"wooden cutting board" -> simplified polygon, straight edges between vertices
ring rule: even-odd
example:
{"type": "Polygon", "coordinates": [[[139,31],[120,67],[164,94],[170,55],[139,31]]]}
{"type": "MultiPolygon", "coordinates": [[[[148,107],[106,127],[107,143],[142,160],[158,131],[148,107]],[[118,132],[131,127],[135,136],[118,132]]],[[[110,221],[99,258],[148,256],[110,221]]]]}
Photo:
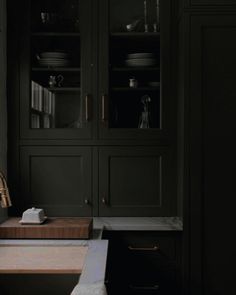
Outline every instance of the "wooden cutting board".
{"type": "Polygon", "coordinates": [[[10,218],[1,224],[0,225],[0,238],[3,239],[90,239],[92,232],[93,222],[92,218],[85,218],[69,217],[67,218],[48,218],[43,224],[37,225],[23,225],[18,222],[22,219],[20,218],[10,218]]]}

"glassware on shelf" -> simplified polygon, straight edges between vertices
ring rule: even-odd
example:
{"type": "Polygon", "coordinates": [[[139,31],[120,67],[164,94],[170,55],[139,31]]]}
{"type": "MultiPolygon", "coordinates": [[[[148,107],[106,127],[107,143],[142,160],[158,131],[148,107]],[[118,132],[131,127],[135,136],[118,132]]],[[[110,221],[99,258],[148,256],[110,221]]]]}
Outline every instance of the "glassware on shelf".
{"type": "Polygon", "coordinates": [[[62,82],[63,84],[64,79],[63,75],[60,74],[56,76],[54,75],[50,75],[49,78],[49,82],[48,80],[49,87],[51,87],[52,88],[57,86],[58,87],[62,87],[62,82]]]}
{"type": "Polygon", "coordinates": [[[135,19],[132,23],[126,25],[126,30],[129,32],[141,32],[143,30],[144,24],[144,20],[142,17],[140,18],[135,19]]]}
{"type": "Polygon", "coordinates": [[[160,17],[159,10],[160,12],[159,0],[156,0],[156,23],[153,24],[153,31],[155,32],[159,32],[160,30],[160,17]]]}
{"type": "Polygon", "coordinates": [[[147,2],[148,1],[144,0],[144,32],[148,32],[148,28],[147,17],[147,2]]]}
{"type": "Polygon", "coordinates": [[[142,111],[139,119],[139,123],[138,128],[143,129],[151,128],[150,127],[150,118],[149,105],[151,101],[151,99],[149,95],[144,95],[143,97],[142,95],[141,101],[143,109],[143,111],[142,111]]]}

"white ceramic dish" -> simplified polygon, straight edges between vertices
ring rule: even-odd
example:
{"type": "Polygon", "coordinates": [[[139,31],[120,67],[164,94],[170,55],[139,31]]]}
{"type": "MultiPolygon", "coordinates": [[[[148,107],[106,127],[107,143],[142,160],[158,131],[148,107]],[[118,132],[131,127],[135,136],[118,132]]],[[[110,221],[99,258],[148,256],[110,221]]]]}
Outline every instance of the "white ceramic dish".
{"type": "Polygon", "coordinates": [[[64,60],[60,61],[54,60],[56,61],[39,61],[39,64],[42,66],[67,66],[69,63],[69,61],[64,60]]]}
{"type": "Polygon", "coordinates": [[[40,52],[40,57],[43,58],[67,58],[68,56],[68,54],[63,52],[42,52],[41,54],[40,52]]]}
{"type": "Polygon", "coordinates": [[[154,54],[152,53],[131,53],[133,54],[128,54],[127,57],[127,59],[140,59],[153,58],[154,56],[154,54]]]}
{"type": "Polygon", "coordinates": [[[154,66],[156,63],[157,62],[156,59],[148,58],[144,58],[146,59],[129,59],[125,61],[126,65],[131,67],[148,66],[154,66]]]}

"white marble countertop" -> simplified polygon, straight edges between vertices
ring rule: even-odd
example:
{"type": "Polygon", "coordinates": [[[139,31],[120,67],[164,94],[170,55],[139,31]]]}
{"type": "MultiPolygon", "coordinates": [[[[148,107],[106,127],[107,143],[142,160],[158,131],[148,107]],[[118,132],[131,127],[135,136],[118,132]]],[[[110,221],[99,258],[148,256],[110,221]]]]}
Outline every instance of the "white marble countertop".
{"type": "Polygon", "coordinates": [[[181,219],[178,217],[93,217],[93,226],[95,233],[99,230],[126,231],[183,231],[183,225],[181,219]]]}

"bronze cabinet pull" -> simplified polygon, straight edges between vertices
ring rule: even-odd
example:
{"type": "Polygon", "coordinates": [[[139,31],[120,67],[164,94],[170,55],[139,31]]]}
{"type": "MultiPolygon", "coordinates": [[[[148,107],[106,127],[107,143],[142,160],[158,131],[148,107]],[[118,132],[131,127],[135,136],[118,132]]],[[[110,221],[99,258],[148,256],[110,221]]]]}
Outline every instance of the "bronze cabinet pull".
{"type": "Polygon", "coordinates": [[[160,249],[158,245],[156,245],[152,247],[138,247],[128,246],[128,249],[132,251],[156,251],[160,250],[160,249]]]}
{"type": "Polygon", "coordinates": [[[107,96],[108,95],[104,94],[102,96],[101,107],[102,105],[102,120],[104,123],[107,119],[107,96]]]}
{"type": "Polygon", "coordinates": [[[85,97],[85,120],[88,121],[91,119],[91,95],[87,94],[85,97]]]}

